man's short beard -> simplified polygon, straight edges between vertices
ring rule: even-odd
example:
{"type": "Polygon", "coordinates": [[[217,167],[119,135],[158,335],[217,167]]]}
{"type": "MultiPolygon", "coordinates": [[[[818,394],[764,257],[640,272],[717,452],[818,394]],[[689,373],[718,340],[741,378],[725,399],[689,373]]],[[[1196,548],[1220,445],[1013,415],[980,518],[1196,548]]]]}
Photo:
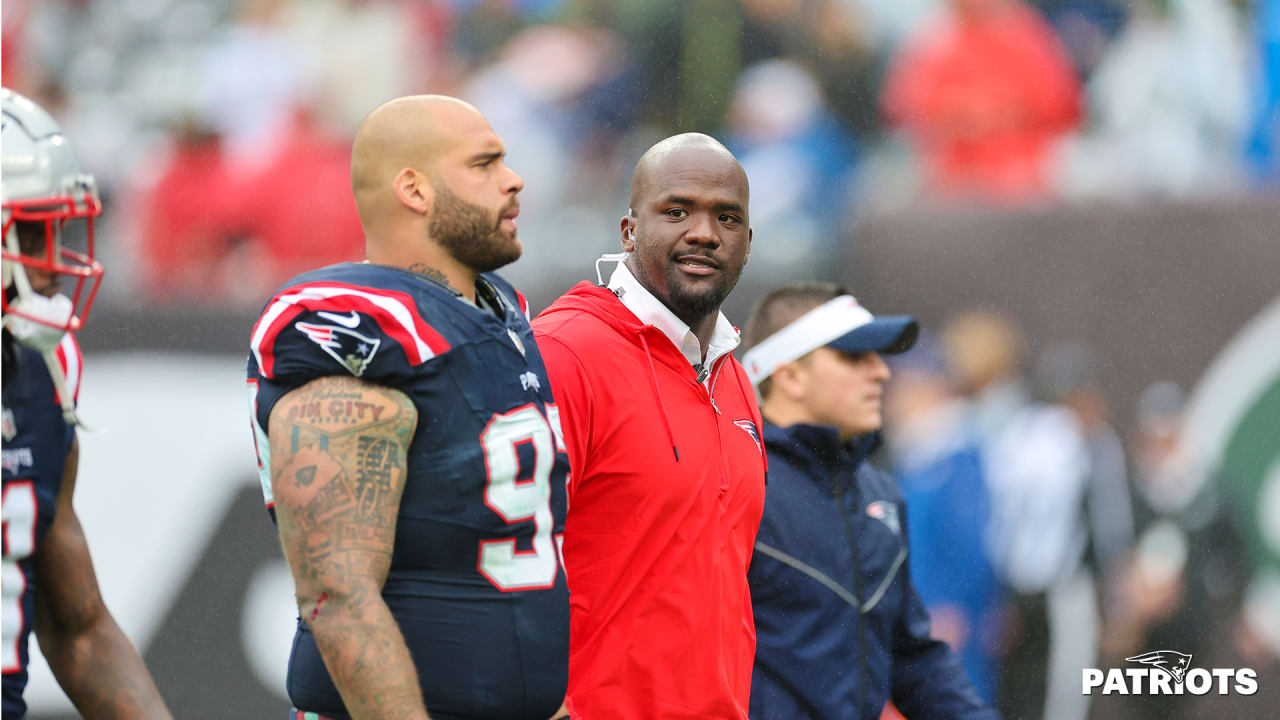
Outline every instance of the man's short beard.
{"type": "Polygon", "coordinates": [[[496,214],[478,205],[466,202],[454,194],[442,180],[432,176],[431,182],[435,195],[435,202],[428,229],[430,236],[450,253],[453,258],[478,273],[489,272],[518,260],[522,249],[514,234],[509,238],[504,235],[500,227],[503,214],[515,204],[514,198],[496,214]]]}
{"type": "Polygon", "coordinates": [[[641,285],[652,292],[674,314],[685,323],[691,325],[718,312],[722,304],[737,283],[738,276],[728,277],[714,287],[700,292],[689,292],[684,284],[684,280],[677,268],[670,264],[666,265],[665,276],[666,297],[661,297],[653,290],[658,287],[650,275],[649,268],[646,263],[637,258],[634,264],[628,263],[628,267],[641,285]]]}
{"type": "Polygon", "coordinates": [[[700,292],[689,292],[683,283],[678,269],[668,265],[667,274],[668,302],[673,313],[689,324],[697,320],[717,313],[721,306],[736,284],[737,278],[726,278],[714,287],[700,292]]]}

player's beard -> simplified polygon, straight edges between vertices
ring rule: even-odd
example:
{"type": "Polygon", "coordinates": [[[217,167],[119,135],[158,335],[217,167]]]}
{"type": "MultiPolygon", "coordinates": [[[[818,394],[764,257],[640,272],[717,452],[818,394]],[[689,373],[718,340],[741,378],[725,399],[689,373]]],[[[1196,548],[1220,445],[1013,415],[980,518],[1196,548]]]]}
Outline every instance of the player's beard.
{"type": "Polygon", "coordinates": [[[428,228],[431,237],[449,252],[454,259],[479,273],[495,270],[517,260],[523,251],[514,229],[509,235],[501,226],[503,216],[519,204],[515,197],[496,212],[463,200],[453,193],[443,181],[433,177],[431,181],[435,196],[434,210],[428,228]]]}

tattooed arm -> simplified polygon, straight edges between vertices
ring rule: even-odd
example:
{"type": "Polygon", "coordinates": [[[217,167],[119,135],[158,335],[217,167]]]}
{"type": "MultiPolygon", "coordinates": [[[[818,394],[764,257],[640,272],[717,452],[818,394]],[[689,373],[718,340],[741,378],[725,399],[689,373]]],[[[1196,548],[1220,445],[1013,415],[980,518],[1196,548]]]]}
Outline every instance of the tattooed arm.
{"type": "Polygon", "coordinates": [[[381,595],[392,557],[398,509],[405,481],[407,451],[417,423],[417,411],[404,393],[347,377],[319,378],[285,395],[272,410],[269,422],[272,488],[282,546],[292,572],[301,616],[310,626],[326,666],[352,718],[426,719],[427,715],[413,662],[399,629],[381,595]]]}
{"type": "Polygon", "coordinates": [[[35,631],[41,648],[58,682],[81,714],[87,718],[171,718],[138,653],[121,630],[103,603],[83,532],[72,504],[78,463],[78,444],[74,442],[68,455],[53,521],[36,554],[35,631]]]}

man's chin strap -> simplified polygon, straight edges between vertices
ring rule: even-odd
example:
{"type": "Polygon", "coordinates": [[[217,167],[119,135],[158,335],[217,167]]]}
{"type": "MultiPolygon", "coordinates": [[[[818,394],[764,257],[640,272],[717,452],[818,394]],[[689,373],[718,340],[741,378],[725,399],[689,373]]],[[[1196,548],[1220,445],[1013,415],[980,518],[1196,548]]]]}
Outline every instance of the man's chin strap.
{"type": "Polygon", "coordinates": [[[80,419],[77,414],[74,399],[68,389],[64,371],[54,352],[42,352],[42,356],[48,369],[60,402],[64,419],[70,426],[91,430],[80,419]]]}
{"type": "MultiPolygon", "coordinates": [[[[39,322],[14,314],[6,314],[3,319],[3,325],[17,341],[38,351],[41,355],[48,369],[60,402],[64,418],[70,425],[84,427],[76,412],[74,399],[68,389],[65,373],[56,355],[57,350],[66,331],[62,329],[70,318],[74,308],[70,299],[61,294],[48,297],[32,293],[24,295],[21,291],[12,304],[14,310],[46,321],[39,322]]],[[[20,287],[25,278],[25,273],[19,272],[13,274],[20,287]]]]}

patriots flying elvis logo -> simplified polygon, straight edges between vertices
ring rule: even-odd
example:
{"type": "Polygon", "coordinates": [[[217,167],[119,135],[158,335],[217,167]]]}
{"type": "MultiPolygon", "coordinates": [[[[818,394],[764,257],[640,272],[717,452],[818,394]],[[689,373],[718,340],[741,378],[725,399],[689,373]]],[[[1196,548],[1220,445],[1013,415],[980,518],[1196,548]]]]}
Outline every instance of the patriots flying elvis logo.
{"type": "Polygon", "coordinates": [[[758,430],[755,424],[750,420],[737,420],[733,423],[746,432],[752,439],[755,443],[761,455],[763,455],[763,451],[758,430]]]}
{"type": "Polygon", "coordinates": [[[869,504],[866,509],[867,515],[884,522],[895,535],[900,534],[900,524],[897,505],[880,499],[869,504]]]}
{"type": "Polygon", "coordinates": [[[376,353],[381,343],[380,339],[367,337],[350,328],[333,325],[298,322],[294,326],[356,377],[361,376],[376,353]]]}
{"type": "Polygon", "coordinates": [[[1124,658],[1127,662],[1146,665],[1138,668],[1082,668],[1082,695],[1121,695],[1205,695],[1210,693],[1252,695],[1259,691],[1258,672],[1252,668],[1191,668],[1192,655],[1171,650],[1158,650],[1124,658]]]}
{"type": "Polygon", "coordinates": [[[1168,673],[1178,685],[1182,684],[1187,672],[1190,668],[1191,655],[1169,650],[1150,651],[1140,655],[1124,658],[1128,662],[1134,662],[1149,665],[1168,673]]]}

